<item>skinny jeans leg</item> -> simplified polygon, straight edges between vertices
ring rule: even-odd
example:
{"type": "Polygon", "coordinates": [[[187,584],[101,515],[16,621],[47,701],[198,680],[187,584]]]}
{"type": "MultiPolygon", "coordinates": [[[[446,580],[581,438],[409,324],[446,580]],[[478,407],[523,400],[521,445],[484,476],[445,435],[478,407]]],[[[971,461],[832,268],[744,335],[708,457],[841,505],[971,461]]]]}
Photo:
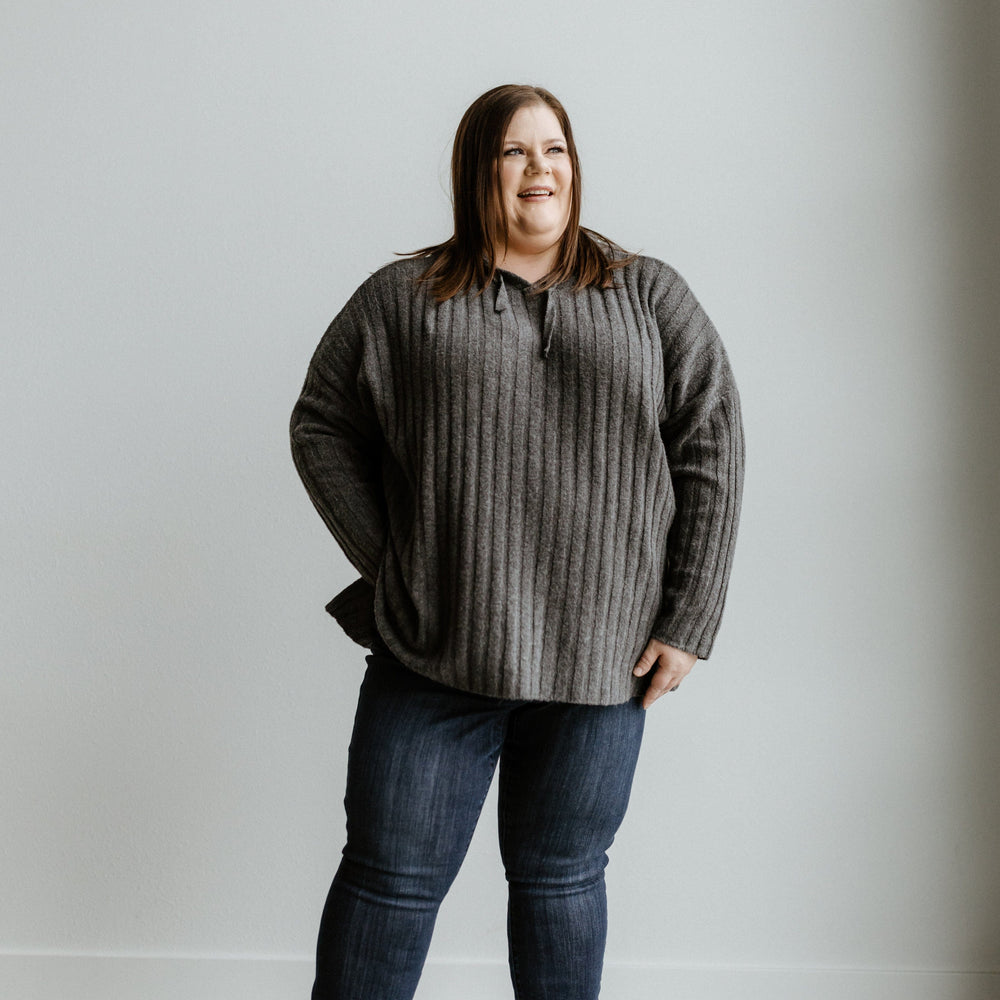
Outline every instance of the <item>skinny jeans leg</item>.
{"type": "Polygon", "coordinates": [[[637,699],[618,705],[604,707],[529,702],[511,713],[501,758],[498,811],[501,852],[509,885],[508,928],[510,970],[516,1000],[595,1000],[599,996],[607,929],[607,910],[604,871],[608,861],[607,852],[625,815],[646,717],[637,699]]]}
{"type": "Polygon", "coordinates": [[[422,972],[439,906],[462,864],[492,778],[503,739],[506,713],[495,708],[513,703],[460,693],[409,672],[391,657],[372,654],[361,690],[349,754],[347,790],[347,843],[323,911],[317,946],[317,967],[312,1000],[411,1000],[422,972]]]}
{"type": "Polygon", "coordinates": [[[626,810],[645,715],[635,700],[618,706],[585,706],[494,699],[460,692],[414,674],[389,655],[371,654],[361,690],[349,754],[346,798],[348,839],[321,918],[312,1000],[412,1000],[426,956],[439,906],[464,859],[499,757],[500,763],[499,825],[501,850],[509,884],[508,926],[511,975],[517,1000],[591,1000],[598,997],[606,936],[605,855],[626,810]]]}

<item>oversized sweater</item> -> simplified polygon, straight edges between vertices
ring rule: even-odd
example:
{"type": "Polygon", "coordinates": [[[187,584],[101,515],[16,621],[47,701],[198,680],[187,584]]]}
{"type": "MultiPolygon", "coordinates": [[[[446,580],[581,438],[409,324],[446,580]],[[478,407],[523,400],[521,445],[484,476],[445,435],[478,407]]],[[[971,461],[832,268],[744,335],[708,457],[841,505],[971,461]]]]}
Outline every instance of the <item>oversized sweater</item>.
{"type": "Polygon", "coordinates": [[[500,270],[489,287],[436,304],[428,286],[414,281],[428,264],[421,258],[390,262],[364,281],[330,325],[314,353],[290,422],[294,461],[313,503],[360,577],[326,605],[348,635],[363,646],[386,649],[407,667],[448,686],[495,697],[600,704],[625,702],[647,684],[630,673],[651,636],[706,659],[719,627],[732,560],[742,491],[744,446],[737,388],[718,333],[678,272],[657,259],[642,256],[615,273],[616,288],[575,290],[568,281],[539,294],[521,277],[500,270]]]}

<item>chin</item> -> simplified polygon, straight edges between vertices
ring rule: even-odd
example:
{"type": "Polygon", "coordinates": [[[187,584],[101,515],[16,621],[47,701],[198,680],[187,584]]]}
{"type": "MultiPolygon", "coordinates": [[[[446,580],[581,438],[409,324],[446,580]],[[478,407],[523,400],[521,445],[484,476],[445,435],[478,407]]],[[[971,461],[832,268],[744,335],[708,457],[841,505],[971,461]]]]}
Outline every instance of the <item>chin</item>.
{"type": "Polygon", "coordinates": [[[559,241],[562,237],[568,225],[568,220],[564,218],[557,219],[534,220],[525,220],[518,224],[514,224],[511,228],[527,238],[538,240],[547,238],[554,242],[559,241]]]}

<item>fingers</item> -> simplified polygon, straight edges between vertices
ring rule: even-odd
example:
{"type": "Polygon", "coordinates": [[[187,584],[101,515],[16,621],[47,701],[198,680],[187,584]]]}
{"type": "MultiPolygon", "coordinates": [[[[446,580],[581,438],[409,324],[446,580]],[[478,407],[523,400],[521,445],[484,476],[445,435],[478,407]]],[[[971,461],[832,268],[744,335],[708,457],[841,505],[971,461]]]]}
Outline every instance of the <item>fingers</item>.
{"type": "Polygon", "coordinates": [[[693,654],[667,645],[651,639],[633,670],[633,674],[638,677],[646,676],[653,670],[649,685],[643,697],[642,706],[646,710],[662,695],[677,690],[684,679],[697,661],[697,657],[693,654]]]}
{"type": "Polygon", "coordinates": [[[660,668],[653,677],[643,697],[642,707],[647,710],[657,700],[665,694],[677,691],[680,685],[680,680],[675,678],[664,670],[660,668]]]}
{"type": "Polygon", "coordinates": [[[636,665],[633,670],[633,674],[640,677],[645,675],[652,669],[656,662],[657,658],[654,652],[648,647],[640,657],[636,665]]]}

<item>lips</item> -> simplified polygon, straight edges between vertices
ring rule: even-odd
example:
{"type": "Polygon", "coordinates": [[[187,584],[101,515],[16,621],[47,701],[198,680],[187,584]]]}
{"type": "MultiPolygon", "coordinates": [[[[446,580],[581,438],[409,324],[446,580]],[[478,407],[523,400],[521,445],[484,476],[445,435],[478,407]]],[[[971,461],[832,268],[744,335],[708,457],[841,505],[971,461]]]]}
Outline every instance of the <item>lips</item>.
{"type": "Polygon", "coordinates": [[[554,195],[553,189],[542,186],[534,186],[518,193],[517,197],[524,199],[543,199],[554,195]]]}

